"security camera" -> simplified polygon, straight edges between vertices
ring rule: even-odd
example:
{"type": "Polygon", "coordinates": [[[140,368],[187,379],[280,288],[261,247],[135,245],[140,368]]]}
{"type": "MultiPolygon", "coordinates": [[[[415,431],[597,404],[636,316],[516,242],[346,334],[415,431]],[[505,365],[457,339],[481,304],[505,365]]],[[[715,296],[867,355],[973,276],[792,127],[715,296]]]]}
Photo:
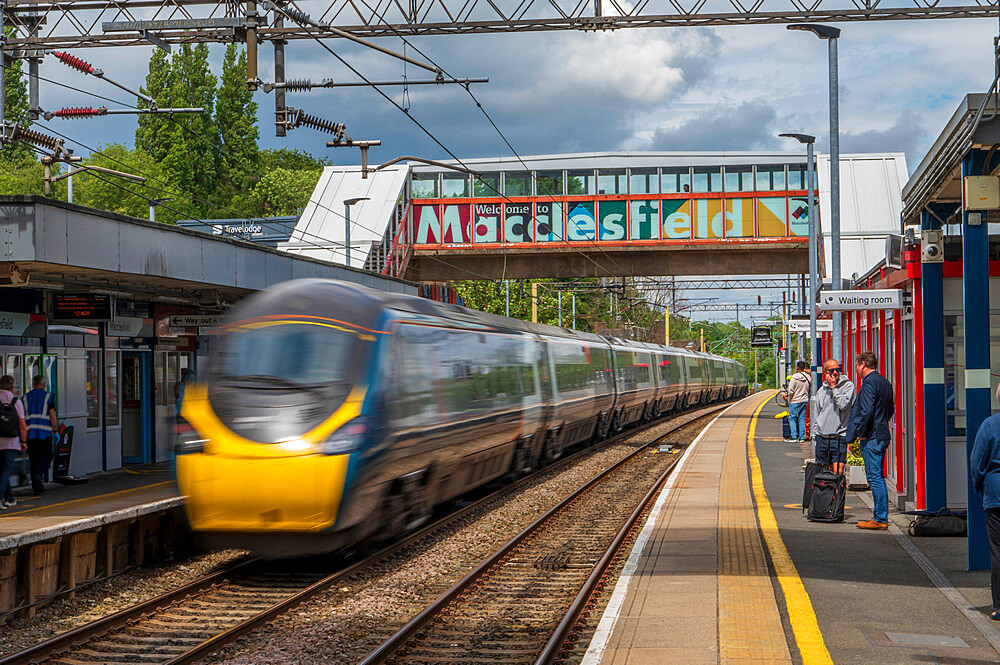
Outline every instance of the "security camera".
{"type": "Polygon", "coordinates": [[[922,263],[940,263],[944,261],[943,240],[943,233],[939,230],[923,230],[921,234],[921,259],[922,263]]]}

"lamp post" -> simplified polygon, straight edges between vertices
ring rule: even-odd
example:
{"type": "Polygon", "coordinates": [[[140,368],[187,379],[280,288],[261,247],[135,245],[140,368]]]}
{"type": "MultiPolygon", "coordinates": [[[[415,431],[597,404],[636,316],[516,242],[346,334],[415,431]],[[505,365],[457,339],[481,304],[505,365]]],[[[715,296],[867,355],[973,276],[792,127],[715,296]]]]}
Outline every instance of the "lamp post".
{"type": "Polygon", "coordinates": [[[812,376],[811,389],[813,395],[818,388],[818,370],[817,317],[816,296],[818,289],[818,218],[815,209],[815,188],[816,184],[815,173],[814,147],[815,137],[811,135],[794,133],[781,133],[779,137],[792,138],[807,146],[807,191],[808,244],[809,258],[809,295],[807,300],[810,317],[809,346],[810,363],[812,376]]]}
{"type": "Polygon", "coordinates": [[[356,197],[344,200],[345,212],[345,263],[349,268],[351,264],[350,224],[350,215],[351,207],[360,201],[369,200],[369,197],[356,197]]]}
{"type": "MultiPolygon", "coordinates": [[[[838,40],[841,33],[840,28],[819,24],[791,24],[786,27],[790,30],[801,30],[811,32],[819,38],[828,42],[829,64],[829,104],[830,126],[830,180],[831,184],[830,205],[832,284],[834,290],[842,289],[841,268],[840,216],[840,192],[839,163],[840,159],[839,140],[838,63],[838,40]]],[[[842,361],[842,318],[840,312],[833,312],[832,357],[838,361],[842,361]]]]}

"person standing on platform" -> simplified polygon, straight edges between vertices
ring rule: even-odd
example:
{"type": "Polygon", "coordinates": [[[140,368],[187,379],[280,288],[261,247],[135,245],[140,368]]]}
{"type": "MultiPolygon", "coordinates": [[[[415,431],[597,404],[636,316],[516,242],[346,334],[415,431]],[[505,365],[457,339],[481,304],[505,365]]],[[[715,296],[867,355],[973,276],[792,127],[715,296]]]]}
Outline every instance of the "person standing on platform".
{"type": "Polygon", "coordinates": [[[27,430],[23,405],[13,394],[14,380],[11,375],[5,375],[0,378],[0,510],[16,505],[10,481],[11,475],[15,472],[18,453],[26,449],[24,442],[27,435],[27,430]]]}
{"type": "Polygon", "coordinates": [[[846,437],[847,442],[860,439],[861,454],[864,461],[866,477],[871,490],[874,506],[872,520],[858,522],[857,527],[862,529],[879,530],[888,529],[888,497],[883,471],[885,455],[890,442],[890,422],[894,413],[893,391],[890,382],[878,373],[876,355],[870,351],[863,351],[856,356],[857,375],[862,381],[851,417],[846,437]]]}
{"type": "MultiPolygon", "coordinates": [[[[990,546],[991,568],[992,611],[989,618],[1000,622],[1000,414],[994,414],[983,421],[978,430],[969,460],[969,471],[975,490],[982,498],[982,503],[985,511],[987,532],[990,546]]],[[[1000,385],[995,396],[1000,400],[1000,385]]]]}
{"type": "Polygon", "coordinates": [[[785,392],[789,406],[789,417],[790,441],[803,442],[807,440],[805,424],[806,409],[810,399],[811,377],[807,371],[808,364],[803,361],[797,361],[796,372],[789,378],[785,392]]]}
{"type": "Polygon", "coordinates": [[[847,443],[844,437],[855,396],[854,383],[841,373],[840,362],[834,359],[828,359],[823,366],[823,382],[812,399],[812,428],[815,441],[815,461],[837,474],[843,474],[846,463],[847,443]]]}
{"type": "Polygon", "coordinates": [[[53,444],[58,442],[58,424],[55,407],[55,396],[47,390],[47,381],[45,377],[38,375],[33,377],[32,384],[33,389],[27,393],[23,399],[26,413],[27,433],[27,444],[32,487],[34,495],[41,495],[44,491],[44,482],[47,478],[53,454],[53,444]]]}

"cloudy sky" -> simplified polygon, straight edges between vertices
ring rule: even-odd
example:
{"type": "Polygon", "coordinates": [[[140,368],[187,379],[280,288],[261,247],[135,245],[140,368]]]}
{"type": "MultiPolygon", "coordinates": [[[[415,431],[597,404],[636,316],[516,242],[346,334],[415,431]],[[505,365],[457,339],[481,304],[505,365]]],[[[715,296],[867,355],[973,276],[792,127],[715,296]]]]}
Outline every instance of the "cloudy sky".
{"type": "MultiPolygon", "coordinates": [[[[782,25],[717,28],[624,29],[610,33],[556,32],[421,38],[412,42],[454,76],[487,76],[491,83],[473,87],[479,99],[519,154],[629,149],[684,150],[798,149],[774,136],[781,131],[803,131],[817,135],[824,150],[828,125],[826,44],[807,33],[787,31],[782,25]]],[[[992,40],[997,25],[992,19],[844,24],[840,48],[842,151],[904,151],[911,172],[966,92],[986,89],[993,75],[992,40]]],[[[409,154],[438,158],[448,156],[407,117],[369,88],[345,88],[289,95],[287,104],[347,125],[350,136],[384,141],[373,160],[409,154]]],[[[511,153],[463,88],[418,85],[409,90],[410,114],[459,157],[504,155],[511,153]]],[[[325,149],[326,136],[307,128],[296,129],[285,140],[273,137],[273,96],[257,92],[263,145],[289,146],[329,155],[339,163],[357,162],[355,154],[325,149]]],[[[295,41],[288,45],[287,77],[358,79],[312,41],[295,41]]],[[[133,141],[134,121],[120,117],[88,120],[52,120],[50,126],[89,145],[133,141]]],[[[93,49],[77,52],[110,75],[133,85],[142,82],[150,49],[93,49]]],[[[335,40],[327,42],[370,79],[401,79],[403,64],[381,54],[335,40]]],[[[43,65],[41,75],[127,102],[127,96],[104,82],[77,74],[49,57],[43,65]]],[[[41,100],[43,108],[103,103],[42,81],[41,100]]],[[[270,46],[261,48],[261,78],[271,80],[270,46]]],[[[383,45],[401,50],[400,39],[382,39],[383,45]]],[[[222,46],[212,47],[216,69],[220,66],[222,46]]],[[[410,78],[426,78],[426,73],[409,65],[410,78]]],[[[403,101],[400,88],[385,88],[395,100],[403,101]]]]}
{"type": "MultiPolygon", "coordinates": [[[[822,151],[827,148],[827,44],[807,33],[787,31],[784,26],[751,26],[714,29],[659,28],[622,30],[611,33],[561,32],[414,38],[414,44],[454,76],[490,77],[490,84],[473,87],[484,107],[520,155],[601,150],[706,150],[799,149],[798,145],[775,137],[780,131],[815,133],[822,151]]],[[[967,91],[985,91],[993,77],[992,40],[998,26],[995,20],[881,22],[844,24],[840,48],[842,151],[904,151],[911,173],[967,91]]],[[[369,88],[350,88],[289,95],[287,104],[346,125],[352,138],[383,140],[371,157],[375,162],[406,154],[445,159],[448,154],[406,116],[369,88]]],[[[458,157],[510,155],[510,151],[463,88],[416,85],[409,92],[410,113],[458,157]]],[[[257,92],[263,145],[300,148],[345,164],[357,164],[358,152],[327,150],[327,136],[306,128],[295,129],[285,140],[273,136],[273,96],[257,92]]],[[[329,54],[311,41],[294,41],[287,48],[287,78],[358,80],[329,54]]],[[[54,120],[46,124],[93,147],[110,142],[133,142],[135,120],[119,116],[89,120],[54,120]]],[[[77,53],[118,79],[137,85],[144,79],[149,49],[106,49],[77,53]]],[[[402,63],[370,50],[332,39],[328,44],[370,79],[401,79],[402,63]]],[[[127,96],[104,82],[85,78],[48,58],[41,75],[122,100],[127,96]]],[[[102,102],[42,82],[41,103],[46,109],[102,102]]],[[[272,81],[270,45],[261,49],[261,78],[272,81]]],[[[216,72],[221,66],[222,46],[212,47],[216,72]]],[[[754,293],[741,293],[724,300],[755,301],[754,293]]],[[[402,50],[400,39],[383,39],[384,46],[402,50]]],[[[410,78],[427,78],[427,73],[409,66],[410,78]]],[[[400,88],[385,88],[397,102],[403,101],[400,88]]],[[[706,315],[706,319],[731,318],[731,314],[706,315]]]]}

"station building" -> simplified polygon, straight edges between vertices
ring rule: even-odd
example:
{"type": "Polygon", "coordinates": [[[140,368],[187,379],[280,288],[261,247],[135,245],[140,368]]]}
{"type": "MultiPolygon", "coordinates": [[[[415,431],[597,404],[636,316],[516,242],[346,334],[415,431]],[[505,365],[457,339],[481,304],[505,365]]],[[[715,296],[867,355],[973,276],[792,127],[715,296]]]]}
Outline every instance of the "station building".
{"type": "Polygon", "coordinates": [[[880,369],[893,384],[896,392],[895,429],[885,468],[899,507],[936,510],[944,506],[969,510],[969,569],[983,569],[989,564],[981,500],[970,484],[967,459],[980,423],[1000,408],[995,396],[1000,379],[1000,231],[1000,201],[991,193],[984,202],[969,196],[966,186],[1000,187],[997,171],[1000,166],[1000,121],[996,98],[980,94],[967,94],[904,187],[899,243],[888,243],[884,256],[858,273],[852,282],[855,289],[902,289],[904,307],[899,310],[878,310],[844,313],[844,366],[854,372],[853,358],[861,349],[872,348],[882,361],[880,369]]]}
{"type": "Polygon", "coordinates": [[[36,196],[0,196],[0,373],[13,375],[19,395],[30,389],[31,377],[44,374],[57,398],[58,418],[75,429],[69,473],[76,475],[169,459],[169,428],[176,410],[175,392],[184,370],[198,370],[198,349],[230,305],[249,294],[289,279],[311,277],[342,279],[393,292],[418,294],[416,284],[304,256],[296,256],[209,229],[205,232],[141,220],[36,196]]]}
{"type": "MultiPolygon", "coordinates": [[[[477,177],[437,164],[399,163],[362,177],[360,166],[327,166],[289,241],[277,244],[282,249],[344,264],[346,201],[350,204],[352,265],[422,281],[470,279],[487,270],[490,253],[501,254],[508,275],[523,255],[527,274],[582,250],[597,250],[590,261],[574,256],[580,266],[568,266],[566,272],[578,277],[608,254],[630,257],[647,251],[651,261],[630,266],[633,274],[807,273],[807,164],[803,152],[614,152],[466,159],[459,164],[477,173],[477,177]],[[696,246],[714,252],[710,262],[690,249],[696,246]],[[317,237],[333,241],[324,249],[314,245],[317,237]],[[684,249],[670,254],[651,251],[663,248],[684,249]]],[[[901,205],[900,191],[908,173],[903,153],[843,154],[841,161],[842,223],[844,274],[863,271],[882,255],[885,235],[897,231],[901,205]]],[[[829,219],[829,155],[817,155],[819,220],[829,219]]],[[[826,261],[829,265],[829,233],[824,233],[826,261]]]]}

